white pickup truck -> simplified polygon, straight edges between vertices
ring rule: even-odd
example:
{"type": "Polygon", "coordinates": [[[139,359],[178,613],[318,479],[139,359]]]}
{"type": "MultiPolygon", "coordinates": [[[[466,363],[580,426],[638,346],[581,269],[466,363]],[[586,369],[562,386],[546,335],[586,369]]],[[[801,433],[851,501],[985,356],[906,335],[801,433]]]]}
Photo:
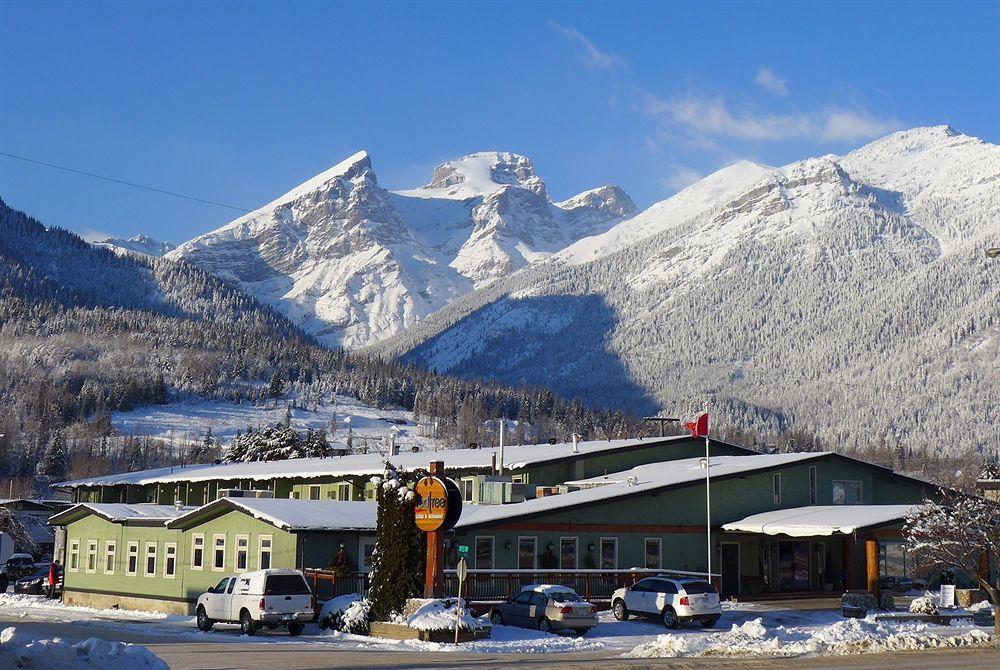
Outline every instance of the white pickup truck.
{"type": "Polygon", "coordinates": [[[204,632],[210,630],[216,622],[240,622],[242,634],[253,635],[261,625],[272,629],[286,625],[290,635],[296,636],[301,634],[306,623],[314,619],[315,600],[302,573],[296,570],[280,569],[269,569],[224,577],[220,582],[198,598],[196,609],[197,627],[204,632]]]}

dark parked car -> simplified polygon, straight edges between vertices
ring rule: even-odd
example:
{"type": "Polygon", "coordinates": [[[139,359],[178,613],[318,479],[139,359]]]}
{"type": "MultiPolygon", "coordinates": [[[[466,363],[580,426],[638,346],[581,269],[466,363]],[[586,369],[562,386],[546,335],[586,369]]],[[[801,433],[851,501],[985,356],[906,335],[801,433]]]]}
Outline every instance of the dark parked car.
{"type": "Polygon", "coordinates": [[[49,574],[49,565],[38,568],[35,572],[27,576],[21,577],[14,582],[14,593],[37,594],[42,594],[45,586],[47,585],[49,574]]]}
{"type": "Polygon", "coordinates": [[[32,574],[36,569],[32,555],[27,553],[16,553],[11,555],[5,563],[0,568],[0,591],[6,592],[9,584],[22,577],[32,574]]]}
{"type": "Polygon", "coordinates": [[[490,619],[493,624],[534,628],[544,632],[571,629],[582,635],[597,625],[597,607],[585,601],[571,588],[555,585],[531,585],[523,588],[521,592],[509,600],[493,607],[490,613],[490,619]]]}

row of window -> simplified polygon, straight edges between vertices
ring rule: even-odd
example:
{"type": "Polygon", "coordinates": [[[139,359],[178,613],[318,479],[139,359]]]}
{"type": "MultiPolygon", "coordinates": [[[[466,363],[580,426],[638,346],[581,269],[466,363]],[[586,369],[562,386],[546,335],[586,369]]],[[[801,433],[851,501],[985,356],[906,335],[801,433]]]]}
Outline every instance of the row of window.
{"type": "MultiPolygon", "coordinates": [[[[558,554],[554,543],[550,543],[543,554],[539,557],[537,536],[520,536],[517,541],[517,567],[524,570],[547,569],[559,569],[574,570],[579,568],[579,537],[559,537],[558,554]]],[[[491,536],[477,536],[475,540],[474,569],[494,569],[495,538],[491,536]]],[[[618,569],[619,537],[601,537],[599,547],[599,562],[593,566],[602,569],[618,569]]],[[[662,538],[644,538],[644,569],[659,569],[661,565],[662,538]]],[[[588,549],[598,549],[594,546],[588,549]]]]}
{"type": "MultiPolygon", "coordinates": [[[[854,480],[832,480],[832,502],[836,505],[854,505],[863,503],[863,482],[854,480]]],[[[809,505],[818,505],[818,479],[816,466],[809,466],[809,505]]],[[[773,503],[779,506],[782,502],[781,473],[774,473],[772,477],[772,487],[773,503]]]]}
{"type": "MultiPolygon", "coordinates": [[[[227,567],[226,558],[227,535],[215,533],[212,537],[211,555],[208,563],[213,571],[225,571],[227,567]]],[[[196,570],[203,570],[206,566],[206,539],[204,534],[193,534],[192,539],[190,568],[196,570]]],[[[157,576],[159,542],[145,542],[144,547],[142,576],[157,576]]],[[[163,542],[163,556],[162,577],[175,578],[177,566],[177,542],[163,542]]],[[[236,572],[248,570],[249,535],[235,535],[236,544],[233,567],[236,572]]],[[[135,576],[139,574],[140,541],[129,541],[126,547],[125,576],[135,576]]],[[[273,538],[269,535],[260,535],[258,539],[258,569],[269,569],[271,564],[273,538]]],[[[114,575],[116,568],[117,540],[105,540],[104,547],[103,574],[114,575]]],[[[99,540],[87,540],[84,569],[88,573],[97,573],[99,540]]],[[[80,572],[81,540],[70,540],[68,566],[69,572],[80,572]]]]}
{"type": "MultiPolygon", "coordinates": [[[[327,498],[332,500],[347,501],[352,500],[351,488],[351,484],[347,483],[340,483],[327,493],[327,498]]],[[[308,500],[321,500],[322,492],[322,485],[308,485],[307,490],[308,500]]],[[[291,494],[292,499],[298,499],[302,496],[296,491],[291,494]]]]}

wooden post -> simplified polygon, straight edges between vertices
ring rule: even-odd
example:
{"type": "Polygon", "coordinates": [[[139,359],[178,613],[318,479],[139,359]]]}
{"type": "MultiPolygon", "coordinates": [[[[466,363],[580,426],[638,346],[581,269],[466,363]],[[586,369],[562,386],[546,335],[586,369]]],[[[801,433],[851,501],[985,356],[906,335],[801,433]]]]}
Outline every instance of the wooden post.
{"type": "Polygon", "coordinates": [[[867,591],[872,594],[878,594],[878,544],[876,539],[868,539],[865,543],[866,548],[867,584],[867,591]]]}
{"type": "MultiPolygon", "coordinates": [[[[426,532],[426,561],[424,598],[439,598],[444,597],[444,549],[443,545],[444,533],[440,530],[426,532]]],[[[443,480],[445,476],[443,461],[431,461],[429,469],[430,477],[436,477],[443,480]]]]}

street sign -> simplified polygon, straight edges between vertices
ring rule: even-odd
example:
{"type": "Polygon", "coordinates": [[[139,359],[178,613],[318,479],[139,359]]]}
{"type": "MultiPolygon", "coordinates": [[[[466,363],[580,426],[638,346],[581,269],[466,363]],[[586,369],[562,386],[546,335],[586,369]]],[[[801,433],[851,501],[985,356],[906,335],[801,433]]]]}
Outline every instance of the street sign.
{"type": "Polygon", "coordinates": [[[456,570],[459,581],[460,584],[466,580],[468,572],[467,563],[464,557],[460,559],[460,560],[457,566],[457,570],[456,570]]]}
{"type": "Polygon", "coordinates": [[[414,490],[418,498],[418,503],[414,509],[414,519],[418,528],[426,532],[431,532],[441,529],[447,517],[449,497],[444,482],[436,477],[425,477],[417,482],[414,490]]]}
{"type": "Polygon", "coordinates": [[[468,556],[469,552],[469,547],[466,545],[459,545],[457,550],[459,556],[463,559],[468,556]]]}

